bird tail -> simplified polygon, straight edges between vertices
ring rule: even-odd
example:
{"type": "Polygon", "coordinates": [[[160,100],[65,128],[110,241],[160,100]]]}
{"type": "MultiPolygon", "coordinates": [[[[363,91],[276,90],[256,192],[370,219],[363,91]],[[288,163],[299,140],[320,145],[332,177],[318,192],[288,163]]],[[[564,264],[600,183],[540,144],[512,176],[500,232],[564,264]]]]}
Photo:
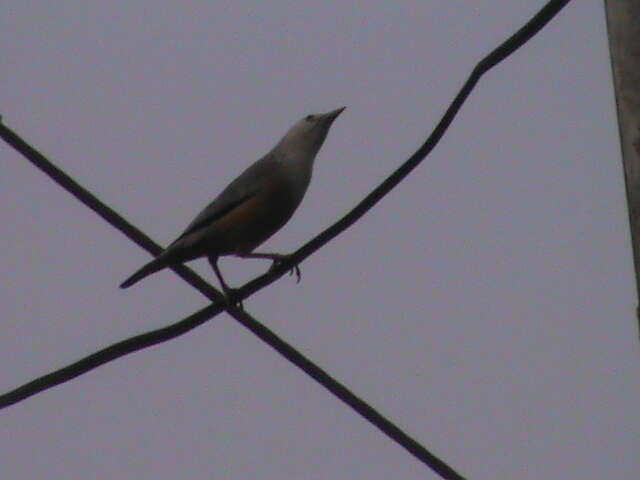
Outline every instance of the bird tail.
{"type": "Polygon", "coordinates": [[[158,257],[148,263],[142,267],[138,270],[121,284],[120,283],[120,288],[124,289],[129,287],[146,277],[168,266],[164,258],[158,257]]]}

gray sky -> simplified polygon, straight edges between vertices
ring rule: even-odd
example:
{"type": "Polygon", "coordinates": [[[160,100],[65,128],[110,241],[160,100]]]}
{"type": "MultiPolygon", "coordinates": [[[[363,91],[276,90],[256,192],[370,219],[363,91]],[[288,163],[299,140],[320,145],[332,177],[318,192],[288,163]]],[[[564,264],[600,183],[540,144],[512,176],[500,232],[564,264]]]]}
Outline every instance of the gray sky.
{"type": "MultiPolygon", "coordinates": [[[[633,479],[639,470],[640,348],[634,316],[636,301],[602,1],[574,1],[534,40],[484,78],[439,146],[418,170],[359,223],[304,263],[301,285],[286,277],[246,302],[246,308],[470,479],[633,479]]],[[[477,60],[527,21],[544,2],[451,1],[355,2],[134,2],[117,0],[110,2],[12,2],[0,19],[1,112],[7,124],[159,242],[166,245],[227,182],[268,149],[301,116],[346,105],[318,158],[311,188],[293,220],[262,249],[290,252],[346,212],[421,144],[477,60]]],[[[0,429],[5,439],[0,455],[4,478],[270,479],[293,478],[438,478],[426,468],[224,314],[180,339],[124,358],[1,412],[0,429]]],[[[1,143],[0,197],[3,285],[0,294],[0,388],[4,391],[123,338],[173,322],[204,306],[208,302],[171,272],[158,273],[126,292],[116,286],[150,257],[1,143]]],[[[237,286],[267,268],[266,262],[227,259],[221,265],[229,281],[237,286]]],[[[208,279],[213,277],[205,260],[192,264],[208,279]]]]}

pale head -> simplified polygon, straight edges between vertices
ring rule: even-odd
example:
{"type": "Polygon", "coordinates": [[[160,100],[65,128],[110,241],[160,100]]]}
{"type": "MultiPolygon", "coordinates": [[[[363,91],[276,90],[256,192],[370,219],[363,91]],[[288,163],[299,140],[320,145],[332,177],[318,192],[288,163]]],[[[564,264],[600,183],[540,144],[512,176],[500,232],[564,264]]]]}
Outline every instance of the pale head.
{"type": "Polygon", "coordinates": [[[292,160],[296,158],[300,161],[312,161],[321,147],[333,122],[344,111],[346,107],[342,107],[333,111],[327,113],[307,115],[292,126],[276,146],[274,150],[292,160]]]}

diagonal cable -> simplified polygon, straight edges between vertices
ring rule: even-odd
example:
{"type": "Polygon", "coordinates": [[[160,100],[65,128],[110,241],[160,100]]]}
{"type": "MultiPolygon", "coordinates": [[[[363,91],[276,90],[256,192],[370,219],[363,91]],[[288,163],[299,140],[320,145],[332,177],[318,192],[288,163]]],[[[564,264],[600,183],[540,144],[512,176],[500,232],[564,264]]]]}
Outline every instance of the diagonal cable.
{"type": "MultiPolygon", "coordinates": [[[[420,460],[446,479],[464,479],[460,475],[347,388],[242,309],[226,305],[222,294],[185,266],[178,266],[173,270],[215,303],[172,325],[129,338],[105,348],[67,366],[36,379],[0,396],[0,408],[14,404],[39,392],[68,381],[101,365],[128,354],[169,340],[190,331],[219,313],[225,308],[239,322],[301,369],[420,460]]],[[[0,123],[0,136],[32,163],[65,189],[140,246],[154,255],[163,250],[147,236],[70,177],[6,126],[0,123]]],[[[285,273],[276,274],[273,281],[285,273]]]]}

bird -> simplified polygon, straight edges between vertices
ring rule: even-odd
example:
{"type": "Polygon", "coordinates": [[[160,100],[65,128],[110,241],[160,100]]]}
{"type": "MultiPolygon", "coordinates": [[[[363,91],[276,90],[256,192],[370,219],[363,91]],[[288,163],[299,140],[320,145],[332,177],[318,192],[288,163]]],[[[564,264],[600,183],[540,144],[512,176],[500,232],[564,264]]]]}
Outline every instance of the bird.
{"type": "MultiPolygon", "coordinates": [[[[124,289],[165,268],[203,257],[207,258],[229,302],[234,291],[226,284],[218,265],[219,256],[232,255],[244,258],[260,258],[272,260],[272,268],[287,258],[286,255],[274,253],[258,253],[253,251],[286,224],[300,204],[310,184],[314,161],[333,123],[347,107],[342,107],[326,113],[307,115],[294,124],[268,153],[251,165],[225,188],[218,196],[201,211],[178,237],[155,258],[140,268],[119,286],[124,289]]],[[[299,267],[293,267],[300,280],[299,267]]]]}

